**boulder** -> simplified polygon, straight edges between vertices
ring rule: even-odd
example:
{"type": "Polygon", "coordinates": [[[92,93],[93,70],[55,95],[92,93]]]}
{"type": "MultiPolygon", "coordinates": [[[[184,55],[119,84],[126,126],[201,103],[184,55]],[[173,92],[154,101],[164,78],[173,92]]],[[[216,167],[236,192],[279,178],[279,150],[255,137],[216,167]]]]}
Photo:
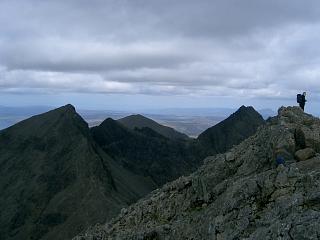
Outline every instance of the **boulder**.
{"type": "Polygon", "coordinates": [[[315,153],[314,149],[310,148],[306,148],[304,149],[298,150],[295,154],[296,159],[300,161],[304,161],[313,157],[316,155],[316,151],[315,153]]]}

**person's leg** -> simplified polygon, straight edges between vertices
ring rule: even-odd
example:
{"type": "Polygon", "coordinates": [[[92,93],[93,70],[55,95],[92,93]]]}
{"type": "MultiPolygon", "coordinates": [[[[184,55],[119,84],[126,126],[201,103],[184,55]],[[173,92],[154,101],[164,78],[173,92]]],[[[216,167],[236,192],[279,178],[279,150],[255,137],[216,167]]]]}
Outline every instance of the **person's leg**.
{"type": "Polygon", "coordinates": [[[300,108],[303,110],[304,110],[304,106],[303,103],[299,103],[300,108]]]}

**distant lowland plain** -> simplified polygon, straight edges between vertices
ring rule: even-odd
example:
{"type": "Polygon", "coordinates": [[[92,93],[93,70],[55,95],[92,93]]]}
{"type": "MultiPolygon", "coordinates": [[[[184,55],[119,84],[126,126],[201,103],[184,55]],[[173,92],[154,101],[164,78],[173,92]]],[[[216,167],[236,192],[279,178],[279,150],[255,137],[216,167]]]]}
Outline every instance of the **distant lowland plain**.
{"type": "MultiPolygon", "coordinates": [[[[97,110],[79,109],[78,112],[86,121],[91,128],[102,123],[107,118],[111,118],[115,120],[118,120],[134,114],[140,114],[149,118],[161,124],[172,128],[191,137],[197,138],[196,137],[205,130],[227,118],[231,114],[237,110],[233,108],[165,108],[161,109],[147,109],[127,111],[105,110],[97,110]]],[[[11,126],[34,115],[40,114],[56,108],[52,106],[22,106],[16,107],[0,106],[0,130],[11,126]]],[[[258,112],[262,115],[264,119],[276,115],[276,112],[271,109],[258,109],[258,112]]]]}

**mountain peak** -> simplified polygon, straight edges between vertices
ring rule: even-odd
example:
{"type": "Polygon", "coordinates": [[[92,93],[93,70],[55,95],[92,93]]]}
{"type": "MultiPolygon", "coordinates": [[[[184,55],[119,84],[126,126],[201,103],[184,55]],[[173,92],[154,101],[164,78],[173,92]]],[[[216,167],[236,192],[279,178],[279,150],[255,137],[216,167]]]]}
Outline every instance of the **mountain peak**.
{"type": "Polygon", "coordinates": [[[66,111],[69,111],[76,112],[75,108],[72,104],[68,104],[59,108],[62,109],[66,111]]]}
{"type": "Polygon", "coordinates": [[[74,106],[70,104],[69,104],[62,106],[45,113],[44,114],[40,114],[40,115],[51,114],[67,114],[65,113],[73,114],[77,114],[76,110],[74,106]]]}
{"type": "Polygon", "coordinates": [[[150,119],[146,117],[141,114],[133,114],[128,117],[135,117],[137,118],[150,119]]]}
{"type": "Polygon", "coordinates": [[[27,138],[31,136],[46,136],[49,134],[51,135],[59,130],[65,134],[73,132],[73,133],[77,132],[85,135],[89,135],[89,128],[87,123],[76,111],[74,107],[70,104],[63,106],[35,116],[31,117],[16,124],[2,131],[9,132],[15,132],[23,135],[27,138]]]}
{"type": "Polygon", "coordinates": [[[235,115],[240,114],[254,114],[261,115],[253,108],[255,107],[249,106],[245,106],[243,105],[234,113],[235,115]]]}
{"type": "Polygon", "coordinates": [[[76,112],[73,105],[68,105],[28,119],[0,132],[0,190],[1,194],[0,203],[0,239],[69,239],[83,229],[87,228],[89,224],[95,224],[113,216],[121,210],[121,208],[143,196],[154,188],[151,181],[135,175],[119,166],[101,149],[97,145],[91,135],[87,124],[76,112]],[[88,209],[94,206],[107,206],[104,212],[95,207],[84,213],[82,209],[88,209]]]}
{"type": "Polygon", "coordinates": [[[247,106],[243,105],[237,110],[240,111],[251,111],[255,109],[251,106],[247,106]]]}
{"type": "MultiPolygon", "coordinates": [[[[137,121],[144,121],[157,123],[155,121],[140,114],[133,114],[131,115],[130,115],[118,120],[120,122],[125,123],[135,121],[135,124],[137,124],[140,122],[137,121]]],[[[142,125],[144,123],[142,122],[141,122],[142,125]]]]}
{"type": "Polygon", "coordinates": [[[101,125],[113,123],[113,124],[117,123],[117,121],[109,117],[105,119],[101,124],[101,125]]]}
{"type": "Polygon", "coordinates": [[[224,152],[245,139],[252,135],[257,131],[258,127],[265,123],[263,117],[252,107],[241,106],[236,112],[232,114],[226,119],[214,126],[208,129],[199,135],[198,140],[211,151],[209,154],[220,153],[224,152]]]}
{"type": "Polygon", "coordinates": [[[62,106],[51,110],[47,112],[40,114],[39,114],[40,116],[43,115],[50,113],[52,114],[55,113],[65,113],[67,112],[72,113],[76,113],[76,110],[74,106],[70,104],[69,104],[62,106]]]}
{"type": "Polygon", "coordinates": [[[179,132],[172,128],[167,126],[164,126],[151,119],[144,116],[140,114],[135,114],[123,118],[118,120],[119,123],[130,129],[140,128],[149,128],[161,135],[166,137],[170,139],[177,139],[184,140],[188,139],[188,136],[184,134],[179,132]]]}

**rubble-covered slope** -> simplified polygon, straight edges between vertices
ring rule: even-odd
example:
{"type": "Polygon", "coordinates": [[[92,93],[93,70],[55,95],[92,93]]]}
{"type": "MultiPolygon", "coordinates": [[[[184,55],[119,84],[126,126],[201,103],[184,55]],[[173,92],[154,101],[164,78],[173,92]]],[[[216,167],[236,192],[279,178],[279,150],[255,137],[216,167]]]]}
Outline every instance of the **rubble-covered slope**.
{"type": "Polygon", "coordinates": [[[259,128],[256,134],[237,146],[227,153],[207,158],[203,166],[195,173],[187,177],[182,177],[153,192],[148,196],[126,209],[122,210],[120,215],[104,226],[97,226],[90,229],[83,235],[74,239],[176,239],[293,239],[320,239],[320,120],[304,113],[299,108],[293,107],[279,109],[279,115],[269,120],[267,124],[259,128]],[[277,165],[275,160],[279,156],[285,158],[285,165],[277,165]]]}

